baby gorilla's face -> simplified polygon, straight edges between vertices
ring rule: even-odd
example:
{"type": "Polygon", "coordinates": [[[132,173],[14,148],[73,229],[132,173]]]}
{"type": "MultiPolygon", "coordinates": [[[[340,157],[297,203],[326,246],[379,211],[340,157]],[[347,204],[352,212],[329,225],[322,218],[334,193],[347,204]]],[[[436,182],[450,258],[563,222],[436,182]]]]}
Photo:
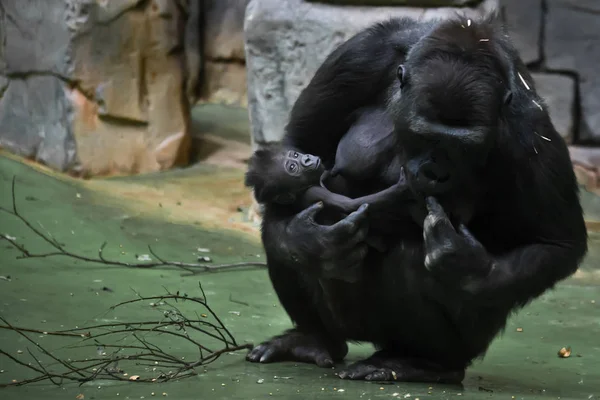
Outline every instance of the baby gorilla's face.
{"type": "Polygon", "coordinates": [[[286,152],[284,159],[284,169],[290,176],[307,178],[309,180],[319,179],[324,169],[319,157],[313,155],[300,153],[296,151],[291,150],[286,152]]]}

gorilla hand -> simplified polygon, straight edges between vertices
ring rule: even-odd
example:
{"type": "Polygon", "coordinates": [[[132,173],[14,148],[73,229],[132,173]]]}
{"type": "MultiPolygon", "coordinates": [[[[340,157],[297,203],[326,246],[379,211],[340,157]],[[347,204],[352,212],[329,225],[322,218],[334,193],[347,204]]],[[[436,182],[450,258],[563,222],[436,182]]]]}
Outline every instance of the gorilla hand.
{"type": "Polygon", "coordinates": [[[424,222],[425,268],[438,278],[453,285],[458,285],[464,290],[471,291],[478,280],[486,277],[493,269],[493,260],[482,245],[470,232],[465,225],[460,224],[457,232],[441,206],[434,197],[427,197],[426,202],[428,213],[424,222]]]}
{"type": "Polygon", "coordinates": [[[319,202],[298,213],[290,222],[286,229],[288,240],[286,246],[289,250],[292,261],[301,268],[314,268],[314,272],[323,278],[336,279],[348,282],[354,282],[359,279],[363,260],[367,253],[367,245],[364,241],[368,231],[367,211],[368,205],[364,204],[345,218],[332,225],[321,225],[315,222],[315,216],[323,207],[323,203],[319,202]]]}

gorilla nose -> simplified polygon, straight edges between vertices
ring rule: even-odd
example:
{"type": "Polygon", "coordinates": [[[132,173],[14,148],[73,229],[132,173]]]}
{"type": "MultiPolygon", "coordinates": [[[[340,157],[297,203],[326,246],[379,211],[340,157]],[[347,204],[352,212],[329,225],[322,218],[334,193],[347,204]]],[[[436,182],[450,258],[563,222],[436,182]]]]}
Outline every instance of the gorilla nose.
{"type": "Polygon", "coordinates": [[[434,162],[429,161],[424,163],[408,165],[408,173],[410,176],[411,184],[415,190],[429,194],[435,194],[444,191],[449,185],[451,180],[451,176],[446,168],[434,162]]]}
{"type": "Polygon", "coordinates": [[[310,155],[304,155],[301,160],[303,166],[308,167],[318,167],[320,161],[319,157],[314,156],[310,155]]]}
{"type": "Polygon", "coordinates": [[[431,162],[422,166],[419,171],[418,174],[421,179],[425,179],[427,180],[441,183],[447,181],[449,178],[449,174],[442,168],[436,163],[431,162]]]}

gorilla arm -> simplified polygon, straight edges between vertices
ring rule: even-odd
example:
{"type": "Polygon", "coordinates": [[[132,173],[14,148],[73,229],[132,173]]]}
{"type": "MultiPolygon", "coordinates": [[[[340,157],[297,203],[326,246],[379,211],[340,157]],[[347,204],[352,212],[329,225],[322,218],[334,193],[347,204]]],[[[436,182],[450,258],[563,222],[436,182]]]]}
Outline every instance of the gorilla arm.
{"type": "MultiPolygon", "coordinates": [[[[462,223],[455,230],[441,207],[433,197],[426,198],[428,213],[424,225],[425,249],[425,267],[451,288],[459,289],[469,299],[485,305],[510,308],[524,305],[576,271],[587,251],[587,233],[573,177],[563,176],[556,180],[562,180],[564,190],[559,197],[553,183],[540,184],[537,195],[530,193],[531,198],[525,199],[521,209],[531,209],[530,216],[505,216],[521,229],[524,222],[531,228],[528,243],[500,254],[491,255],[462,223]],[[533,203],[533,199],[537,200],[537,207],[533,203]]],[[[573,171],[565,168],[564,174],[573,171]]]]}

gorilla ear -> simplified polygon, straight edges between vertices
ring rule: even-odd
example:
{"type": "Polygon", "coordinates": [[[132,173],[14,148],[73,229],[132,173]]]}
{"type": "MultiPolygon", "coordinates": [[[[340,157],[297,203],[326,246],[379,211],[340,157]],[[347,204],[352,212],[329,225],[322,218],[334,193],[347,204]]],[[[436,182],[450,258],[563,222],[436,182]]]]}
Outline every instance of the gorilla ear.
{"type": "Polygon", "coordinates": [[[399,80],[401,88],[404,84],[405,74],[405,68],[403,64],[401,64],[398,66],[397,73],[397,77],[399,80]]]}
{"type": "Polygon", "coordinates": [[[510,104],[512,101],[513,97],[513,93],[510,89],[506,91],[506,92],[503,99],[503,103],[505,106],[510,104]]]}
{"type": "Polygon", "coordinates": [[[287,192],[285,193],[279,194],[274,198],[274,202],[275,202],[282,205],[288,205],[294,203],[296,196],[291,193],[287,192]]]}

